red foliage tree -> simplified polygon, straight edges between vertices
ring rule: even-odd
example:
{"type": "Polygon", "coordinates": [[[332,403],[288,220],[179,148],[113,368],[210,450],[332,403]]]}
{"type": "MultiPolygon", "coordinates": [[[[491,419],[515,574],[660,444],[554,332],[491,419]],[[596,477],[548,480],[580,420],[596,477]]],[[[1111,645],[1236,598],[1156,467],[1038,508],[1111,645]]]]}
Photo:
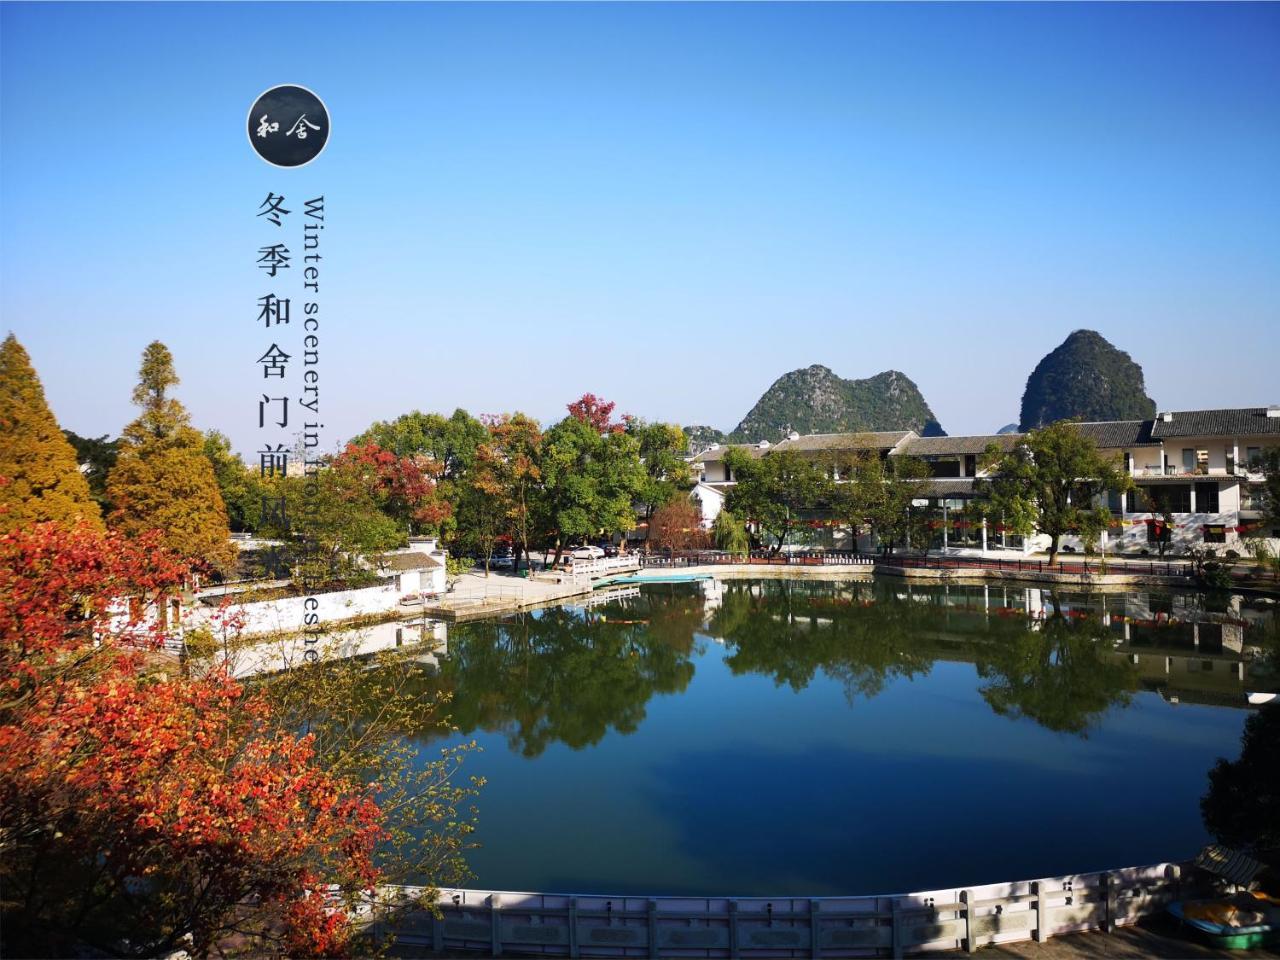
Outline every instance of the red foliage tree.
{"type": "Polygon", "coordinates": [[[702,528],[700,509],[686,497],[677,497],[655,510],[650,520],[647,544],[650,548],[679,551],[706,548],[710,541],[707,531],[702,528]]]}
{"type": "Polygon", "coordinates": [[[625,420],[616,422],[611,419],[616,404],[597,397],[591,393],[586,393],[578,400],[567,405],[568,413],[575,418],[591,426],[600,433],[622,433],[625,429],[625,420]]]}
{"type": "Polygon", "coordinates": [[[183,947],[199,957],[232,940],[254,952],[324,955],[342,951],[352,930],[335,892],[354,898],[377,881],[372,854],[381,834],[379,809],[363,786],[333,776],[315,765],[312,742],[279,730],[265,701],[219,673],[197,679],[157,671],[144,649],[160,640],[157,630],[120,598],[164,596],[183,582],[185,568],[152,542],[50,523],[0,535],[0,838],[3,896],[0,952],[12,955],[67,955],[88,950],[118,955],[157,956],[183,947]]]}
{"type": "Polygon", "coordinates": [[[451,515],[453,507],[441,493],[438,482],[443,473],[443,465],[425,456],[399,456],[371,441],[363,445],[352,443],[334,460],[333,469],[362,480],[387,514],[410,525],[412,530],[436,529],[451,515]]]}

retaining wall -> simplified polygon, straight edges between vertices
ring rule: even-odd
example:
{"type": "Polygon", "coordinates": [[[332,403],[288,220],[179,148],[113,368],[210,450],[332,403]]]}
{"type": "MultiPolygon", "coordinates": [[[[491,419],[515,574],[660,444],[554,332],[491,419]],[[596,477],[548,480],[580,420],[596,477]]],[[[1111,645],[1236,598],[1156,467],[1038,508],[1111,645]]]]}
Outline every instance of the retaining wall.
{"type": "MultiPolygon", "coordinates": [[[[505,951],[526,956],[591,957],[902,957],[905,952],[968,949],[990,944],[1042,939],[1089,930],[1110,930],[1164,909],[1168,903],[1192,892],[1183,864],[1165,863],[1111,871],[891,896],[800,898],[693,898],[622,896],[583,896],[448,889],[438,893],[439,919],[426,910],[415,910],[393,926],[399,943],[426,946],[443,955],[471,952],[499,956],[505,951]]],[[[397,888],[401,895],[421,895],[417,888],[397,888]]]]}

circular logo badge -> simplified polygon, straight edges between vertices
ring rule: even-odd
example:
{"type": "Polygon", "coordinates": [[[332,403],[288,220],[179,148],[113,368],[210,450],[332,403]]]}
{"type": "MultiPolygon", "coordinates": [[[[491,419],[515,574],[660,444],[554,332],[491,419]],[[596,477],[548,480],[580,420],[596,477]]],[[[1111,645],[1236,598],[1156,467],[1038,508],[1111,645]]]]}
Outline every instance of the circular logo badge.
{"type": "Polygon", "coordinates": [[[324,103],[311,91],[298,85],[281,85],[269,89],[257,98],[248,114],[247,129],[250,142],[259,156],[272,165],[283,167],[298,167],[311,162],[322,152],[329,138],[329,115],[324,103]]]}

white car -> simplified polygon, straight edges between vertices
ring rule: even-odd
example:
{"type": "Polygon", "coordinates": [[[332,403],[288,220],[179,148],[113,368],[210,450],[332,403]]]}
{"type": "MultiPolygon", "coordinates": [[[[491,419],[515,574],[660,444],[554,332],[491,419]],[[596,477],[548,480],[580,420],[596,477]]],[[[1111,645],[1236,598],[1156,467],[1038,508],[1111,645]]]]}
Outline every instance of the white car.
{"type": "Polygon", "coordinates": [[[573,549],[570,555],[571,559],[576,560],[593,560],[600,559],[605,557],[605,552],[602,548],[595,546],[587,545],[577,547],[573,549]]]}

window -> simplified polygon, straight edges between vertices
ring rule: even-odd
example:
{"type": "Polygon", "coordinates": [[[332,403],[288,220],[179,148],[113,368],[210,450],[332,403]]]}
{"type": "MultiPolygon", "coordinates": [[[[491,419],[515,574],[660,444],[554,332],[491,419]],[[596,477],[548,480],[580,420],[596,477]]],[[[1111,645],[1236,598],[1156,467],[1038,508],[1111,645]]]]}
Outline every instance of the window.
{"type": "Polygon", "coordinates": [[[1108,490],[1106,497],[1107,501],[1106,504],[1107,508],[1114,516],[1123,513],[1122,508],[1121,495],[1118,491],[1112,490],[1108,490]]]}
{"type": "Polygon", "coordinates": [[[1251,446],[1246,448],[1246,462],[1250,470],[1257,470],[1261,468],[1262,462],[1262,452],[1260,447],[1255,446],[1251,446]]]}
{"type": "Polygon", "coordinates": [[[1156,512],[1190,513],[1191,488],[1190,484],[1169,484],[1147,488],[1156,506],[1156,512]]]}
{"type": "Polygon", "coordinates": [[[1182,467],[1185,472],[1190,472],[1194,471],[1196,463],[1196,450],[1189,448],[1182,449],[1182,467]]]}
{"type": "Polygon", "coordinates": [[[1196,472],[1203,474],[1207,474],[1209,469],[1209,455],[1208,450],[1196,450],[1196,472]]]}
{"type": "Polygon", "coordinates": [[[1226,526],[1215,524],[1213,525],[1205,525],[1203,533],[1203,539],[1205,543],[1212,544],[1224,544],[1226,541],[1226,526]]]}
{"type": "Polygon", "coordinates": [[[1196,512],[1215,513],[1219,512],[1219,488],[1217,483],[1197,483],[1195,486],[1196,512]]]}
{"type": "Polygon", "coordinates": [[[1224,459],[1226,466],[1226,472],[1229,474],[1235,474],[1235,450],[1234,446],[1224,446],[1224,459]]]}

